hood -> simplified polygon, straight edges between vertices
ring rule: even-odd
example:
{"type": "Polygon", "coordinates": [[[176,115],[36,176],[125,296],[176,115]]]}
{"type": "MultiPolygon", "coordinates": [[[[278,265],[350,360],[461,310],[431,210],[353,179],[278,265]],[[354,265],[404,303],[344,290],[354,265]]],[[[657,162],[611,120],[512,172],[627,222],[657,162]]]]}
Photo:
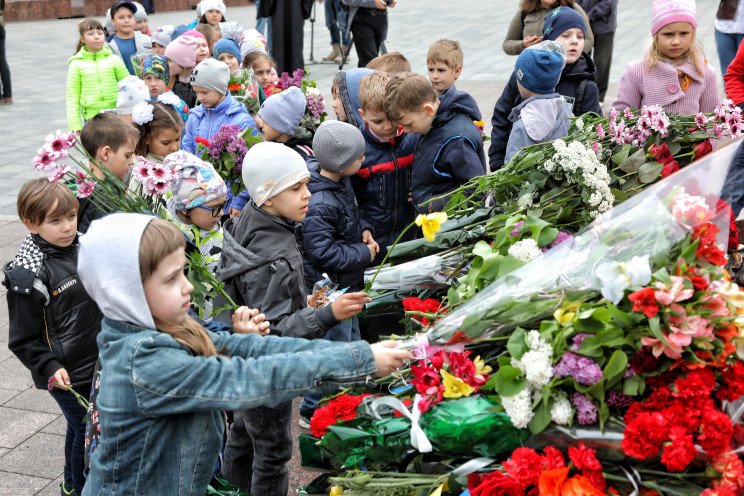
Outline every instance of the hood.
{"type": "Polygon", "coordinates": [[[516,122],[521,117],[526,132],[533,141],[541,142],[552,132],[566,105],[566,100],[556,93],[545,95],[540,95],[528,98],[514,108],[509,117],[512,122],[516,122]]]}
{"type": "Polygon", "coordinates": [[[84,45],[75,55],[74,55],[68,59],[68,63],[74,60],[93,60],[99,57],[104,58],[110,56],[113,52],[108,46],[104,45],[99,52],[95,54],[89,53],[84,45]]]}
{"type": "Polygon", "coordinates": [[[149,329],[155,329],[155,325],[147,303],[140,275],[139,260],[139,250],[141,237],[146,227],[155,217],[140,214],[126,213],[115,213],[92,222],[86,234],[80,237],[80,247],[78,259],[78,273],[84,288],[98,305],[104,316],[113,320],[121,321],[149,329]]]}
{"type": "Polygon", "coordinates": [[[322,175],[319,170],[311,170],[311,179],[308,184],[308,188],[311,193],[314,194],[324,191],[337,190],[343,190],[345,185],[349,180],[348,176],[342,177],[338,183],[322,175]]]}
{"type": "Polygon", "coordinates": [[[296,249],[296,245],[288,246],[277,243],[277,237],[275,233],[289,230],[293,234],[300,224],[296,222],[281,218],[268,213],[260,209],[252,200],[247,203],[240,215],[227,221],[224,226],[223,250],[221,256],[218,274],[218,278],[223,281],[272,262],[280,258],[289,258],[296,249]],[[256,253],[264,253],[271,254],[271,258],[266,258],[256,253]]]}
{"type": "Polygon", "coordinates": [[[596,66],[592,59],[586,53],[582,52],[578,60],[572,64],[566,66],[563,71],[560,78],[559,83],[564,80],[573,78],[580,79],[588,79],[595,82],[596,72],[596,66]]]}
{"type": "Polygon", "coordinates": [[[361,130],[364,130],[365,124],[357,112],[360,107],[359,100],[359,86],[362,79],[376,71],[364,68],[359,68],[346,71],[337,71],[337,78],[340,98],[349,123],[355,126],[361,130]]]}
{"type": "Polygon", "coordinates": [[[467,93],[458,91],[454,84],[439,97],[440,103],[435,120],[444,123],[452,119],[453,115],[459,112],[467,115],[471,120],[480,121],[482,116],[478,108],[477,103],[473,97],[467,93]]]}

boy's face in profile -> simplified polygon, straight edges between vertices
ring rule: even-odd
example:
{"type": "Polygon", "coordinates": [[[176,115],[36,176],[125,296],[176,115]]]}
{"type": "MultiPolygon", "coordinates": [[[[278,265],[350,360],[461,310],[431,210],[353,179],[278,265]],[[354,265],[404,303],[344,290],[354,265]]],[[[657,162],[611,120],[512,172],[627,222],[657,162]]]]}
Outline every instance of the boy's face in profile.
{"type": "Polygon", "coordinates": [[[332,107],[336,115],[338,120],[344,122],[349,122],[347,117],[341,100],[338,91],[332,93],[333,98],[332,107]]]}
{"type": "Polygon", "coordinates": [[[361,166],[365,159],[364,152],[360,157],[351,164],[345,168],[341,172],[341,176],[352,176],[360,170],[361,166]]]}
{"type": "Polygon", "coordinates": [[[134,151],[136,146],[135,142],[131,141],[120,147],[118,151],[113,151],[110,147],[106,146],[100,149],[97,159],[101,161],[109,170],[113,174],[121,180],[125,178],[134,161],[134,151]]]}
{"type": "Polygon", "coordinates": [[[366,111],[359,109],[359,114],[365,122],[372,133],[384,141],[389,141],[393,139],[397,133],[397,127],[388,118],[384,111],[373,110],[369,109],[366,111]]]}
{"type": "Polygon", "coordinates": [[[261,133],[264,141],[278,141],[282,137],[282,133],[279,132],[267,123],[258,115],[255,118],[255,122],[257,130],[261,133]]]}
{"type": "Polygon", "coordinates": [[[129,38],[133,35],[135,26],[134,13],[126,7],[119,7],[112,15],[112,22],[115,26],[117,35],[121,38],[129,38]]]}
{"type": "Polygon", "coordinates": [[[265,211],[274,215],[291,220],[296,222],[300,222],[305,219],[311,194],[307,186],[309,178],[307,178],[291,186],[275,196],[265,201],[261,207],[265,211]]]}
{"type": "Polygon", "coordinates": [[[28,229],[33,234],[37,234],[48,243],[61,247],[69,247],[73,242],[77,232],[77,209],[63,214],[53,215],[60,201],[55,201],[40,224],[34,224],[29,219],[25,219],[24,223],[28,229]]]}
{"type": "Polygon", "coordinates": [[[404,132],[409,133],[423,135],[427,134],[430,129],[440,102],[438,100],[435,102],[425,102],[419,110],[413,111],[402,112],[397,120],[397,124],[401,126],[404,132]]]}
{"type": "Polygon", "coordinates": [[[446,91],[449,87],[453,85],[460,75],[462,68],[463,67],[451,68],[442,62],[434,62],[431,61],[427,62],[428,74],[429,79],[437,94],[440,95],[446,91]]]}

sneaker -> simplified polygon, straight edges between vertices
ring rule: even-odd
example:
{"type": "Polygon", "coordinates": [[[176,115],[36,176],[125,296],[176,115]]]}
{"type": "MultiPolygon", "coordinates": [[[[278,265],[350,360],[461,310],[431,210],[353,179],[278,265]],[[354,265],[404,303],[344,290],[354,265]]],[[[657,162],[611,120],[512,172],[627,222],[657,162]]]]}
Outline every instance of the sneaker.
{"type": "Polygon", "coordinates": [[[68,490],[65,485],[64,481],[60,483],[61,492],[61,496],[66,496],[71,495],[75,493],[74,488],[72,488],[68,490]]]}
{"type": "Polygon", "coordinates": [[[300,416],[299,423],[298,421],[299,427],[303,429],[310,430],[310,419],[304,416],[300,416]]]}

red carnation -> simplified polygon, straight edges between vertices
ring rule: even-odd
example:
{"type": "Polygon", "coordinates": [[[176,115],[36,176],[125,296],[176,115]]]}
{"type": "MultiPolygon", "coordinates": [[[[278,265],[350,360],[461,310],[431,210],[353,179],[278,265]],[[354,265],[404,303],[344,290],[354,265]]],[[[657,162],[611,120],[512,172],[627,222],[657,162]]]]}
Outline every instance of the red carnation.
{"type": "Polygon", "coordinates": [[[741,362],[737,361],[727,367],[722,371],[723,383],[716,392],[716,397],[724,401],[734,402],[742,395],[744,395],[744,366],[741,362]]]}
{"type": "Polygon", "coordinates": [[[568,449],[568,455],[571,461],[577,470],[602,471],[602,466],[596,457],[596,451],[593,449],[587,448],[583,442],[581,442],[578,448],[571,446],[568,449]]]}
{"type": "Polygon", "coordinates": [[[311,420],[311,431],[314,436],[318,437],[322,437],[327,431],[328,426],[336,423],[340,420],[347,421],[355,418],[357,408],[365,396],[372,396],[369,394],[365,394],[358,396],[353,396],[347,394],[334,399],[328,402],[328,404],[317,409],[314,413],[311,420]]]}
{"type": "Polygon", "coordinates": [[[692,461],[696,453],[696,450],[693,441],[692,435],[686,432],[684,428],[680,426],[672,426],[669,433],[669,438],[672,442],[665,444],[661,459],[662,463],[672,472],[677,472],[685,470],[692,461]]]}
{"type": "Polygon", "coordinates": [[[717,455],[725,451],[728,447],[733,434],[733,429],[729,416],[718,410],[711,409],[704,413],[702,427],[702,433],[698,436],[698,440],[707,453],[713,455],[717,455]]]}
{"type": "Polygon", "coordinates": [[[634,302],[633,311],[642,311],[648,318],[652,318],[659,312],[659,307],[655,299],[655,291],[651,288],[644,288],[629,294],[628,299],[633,302],[634,302]]]}
{"type": "Polygon", "coordinates": [[[200,137],[196,137],[195,140],[196,143],[204,145],[205,147],[209,147],[211,146],[209,141],[207,139],[200,137]]]}
{"type": "Polygon", "coordinates": [[[653,355],[652,347],[644,346],[636,352],[634,356],[630,361],[629,366],[638,374],[645,374],[658,370],[660,360],[653,355]]]}
{"type": "Polygon", "coordinates": [[[538,453],[534,450],[529,448],[516,448],[512,454],[511,458],[503,463],[504,469],[510,477],[524,487],[532,485],[537,485],[542,471],[542,459],[538,453]]]}
{"type": "Polygon", "coordinates": [[[640,459],[644,459],[656,456],[664,440],[667,426],[663,416],[657,412],[648,412],[639,415],[627,424],[621,444],[623,451],[628,455],[640,459]]]}
{"type": "Polygon", "coordinates": [[[685,377],[681,377],[675,380],[673,386],[673,396],[684,399],[695,399],[709,397],[711,393],[716,385],[716,378],[715,373],[711,370],[706,368],[696,370],[688,373],[685,377]]]}
{"type": "Polygon", "coordinates": [[[473,473],[468,476],[468,488],[471,496],[491,496],[495,495],[508,496],[525,496],[525,491],[524,487],[498,470],[485,475],[473,473]]]}
{"type": "Polygon", "coordinates": [[[551,470],[565,467],[565,462],[564,458],[562,454],[559,450],[552,446],[546,446],[543,450],[542,454],[543,468],[545,470],[551,470]]]}

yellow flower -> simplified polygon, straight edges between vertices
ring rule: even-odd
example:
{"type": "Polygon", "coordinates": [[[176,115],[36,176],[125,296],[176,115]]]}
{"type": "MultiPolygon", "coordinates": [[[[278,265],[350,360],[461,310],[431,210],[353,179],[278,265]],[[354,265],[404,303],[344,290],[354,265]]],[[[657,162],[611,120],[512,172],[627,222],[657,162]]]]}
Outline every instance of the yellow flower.
{"type": "Polygon", "coordinates": [[[343,493],[343,487],[336,485],[334,485],[330,490],[330,496],[341,496],[343,493]]]}
{"type": "Polygon", "coordinates": [[[453,398],[468,397],[474,392],[474,388],[466,383],[461,379],[454,376],[442,369],[440,371],[445,389],[443,396],[446,398],[453,398]]]}
{"type": "Polygon", "coordinates": [[[416,225],[421,227],[425,238],[429,242],[433,242],[435,238],[435,234],[441,229],[441,224],[447,220],[447,214],[444,212],[437,212],[424,215],[425,214],[419,214],[415,220],[416,225]]]}
{"type": "Polygon", "coordinates": [[[485,124],[486,123],[482,120],[478,120],[480,121],[473,121],[475,125],[479,127],[483,127],[485,124]]]}
{"type": "Polygon", "coordinates": [[[557,320],[559,324],[563,325],[572,323],[575,318],[575,312],[579,307],[581,303],[569,303],[568,305],[564,304],[558,309],[554,312],[553,317],[557,320]]]}
{"type": "Polygon", "coordinates": [[[473,361],[476,370],[474,375],[490,374],[492,371],[492,367],[485,365],[485,362],[478,355],[473,361]]]}

